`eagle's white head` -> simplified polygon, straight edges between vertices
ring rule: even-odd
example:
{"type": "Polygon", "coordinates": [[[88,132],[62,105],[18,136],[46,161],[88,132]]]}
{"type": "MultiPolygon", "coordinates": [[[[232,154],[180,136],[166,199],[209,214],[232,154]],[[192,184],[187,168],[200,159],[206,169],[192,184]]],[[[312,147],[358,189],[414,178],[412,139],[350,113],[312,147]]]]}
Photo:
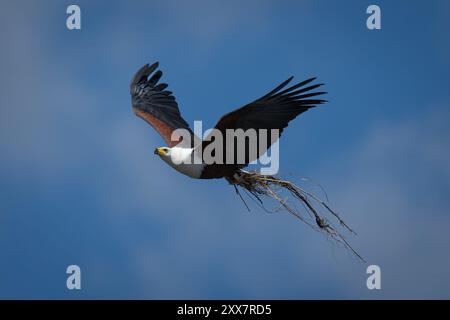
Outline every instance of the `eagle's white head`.
{"type": "Polygon", "coordinates": [[[190,177],[195,178],[200,178],[204,165],[201,161],[193,161],[197,156],[193,148],[170,147],[157,147],[154,151],[162,160],[178,171],[190,177]]]}

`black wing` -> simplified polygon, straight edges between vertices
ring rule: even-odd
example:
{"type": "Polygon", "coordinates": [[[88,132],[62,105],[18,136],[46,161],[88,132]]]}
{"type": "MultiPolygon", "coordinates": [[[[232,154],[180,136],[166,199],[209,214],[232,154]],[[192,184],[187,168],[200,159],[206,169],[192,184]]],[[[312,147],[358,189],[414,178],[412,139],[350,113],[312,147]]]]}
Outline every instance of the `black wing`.
{"type": "Polygon", "coordinates": [[[132,105],[134,113],[143,119],[151,125],[163,138],[170,148],[180,142],[179,140],[172,141],[171,137],[174,130],[181,128],[191,131],[187,122],[182,118],[176,101],[171,91],[165,89],[169,86],[164,83],[158,83],[162,75],[160,70],[154,72],[158,67],[158,61],[150,66],[146,64],[134,76],[130,86],[130,92],[132,99],[132,105]]]}
{"type": "MultiPolygon", "coordinates": [[[[289,122],[305,111],[327,101],[315,98],[314,97],[327,93],[320,91],[312,91],[324,84],[320,84],[308,85],[317,78],[311,78],[284,89],[294,77],[291,77],[262,97],[242,107],[223,116],[216,125],[215,128],[221,131],[224,137],[226,129],[243,129],[244,131],[250,129],[278,129],[280,135],[287,126],[289,122]]],[[[255,160],[248,157],[249,149],[247,144],[245,148],[247,157],[244,165],[225,165],[213,164],[205,168],[205,178],[209,175],[214,178],[221,176],[231,175],[239,168],[245,167],[249,163],[255,160]]],[[[263,155],[277,139],[269,135],[267,137],[266,148],[257,150],[257,156],[263,155]]],[[[203,149],[211,142],[206,139],[202,144],[203,149]]],[[[226,155],[227,150],[225,149],[222,154],[226,155]]],[[[258,146],[260,146],[259,137],[258,138],[258,146]]]]}

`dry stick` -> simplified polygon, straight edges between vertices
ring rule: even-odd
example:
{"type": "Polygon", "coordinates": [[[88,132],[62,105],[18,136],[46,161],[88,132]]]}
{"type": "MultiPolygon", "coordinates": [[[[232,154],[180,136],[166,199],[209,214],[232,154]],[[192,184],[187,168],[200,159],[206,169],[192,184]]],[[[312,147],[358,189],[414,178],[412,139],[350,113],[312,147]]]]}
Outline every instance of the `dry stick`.
{"type": "Polygon", "coordinates": [[[246,207],[249,212],[250,212],[250,209],[245,201],[241,195],[239,191],[239,190],[236,185],[233,185],[235,189],[236,192],[246,207]]]}
{"type": "Polygon", "coordinates": [[[255,194],[251,192],[246,189],[242,189],[246,192],[246,195],[253,201],[262,209],[267,213],[272,214],[276,212],[275,210],[270,210],[265,207],[264,204],[260,198],[260,197],[255,194]]]}
{"type": "Polygon", "coordinates": [[[356,232],[352,230],[338,214],[333,210],[322,200],[315,195],[299,187],[291,182],[284,180],[278,179],[274,177],[271,177],[271,179],[266,179],[275,183],[280,183],[285,185],[283,186],[289,190],[290,188],[295,189],[311,197],[316,201],[323,206],[334,216],[335,216],[339,223],[352,233],[356,235],[356,232]]]}
{"type": "Polygon", "coordinates": [[[351,232],[355,233],[326,203],[313,194],[310,193],[290,182],[273,177],[264,176],[253,172],[247,172],[242,177],[243,179],[237,184],[247,190],[262,204],[262,201],[258,195],[259,194],[269,196],[281,204],[287,211],[300,220],[314,229],[316,227],[307,221],[296,211],[286,204],[287,201],[282,199],[269,185],[274,185],[283,188],[287,190],[304,205],[306,205],[307,211],[313,214],[315,218],[317,226],[337,242],[340,243],[360,259],[365,262],[365,261],[352,247],[347,241],[332,225],[328,223],[326,219],[322,218],[306,197],[309,196],[320,204],[338,219],[339,223],[351,232]]]}
{"type": "MultiPolygon", "coordinates": [[[[274,181],[274,183],[281,183],[283,187],[289,190],[291,193],[302,201],[314,215],[316,219],[316,222],[320,229],[325,230],[329,234],[336,240],[352,251],[355,255],[365,262],[365,261],[352,247],[340,233],[331,225],[323,218],[321,217],[305,196],[299,192],[300,188],[295,188],[292,183],[280,180],[280,181],[273,177],[272,177],[271,181],[274,181]]],[[[342,221],[339,217],[338,219],[342,225],[346,226],[346,224],[341,222],[342,221]]],[[[335,211],[328,210],[332,213],[335,211]]],[[[346,227],[351,231],[351,228],[346,227]]],[[[321,203],[320,199],[318,202],[321,203]]]]}
{"type": "Polygon", "coordinates": [[[267,186],[266,187],[271,196],[281,204],[285,209],[303,222],[311,226],[313,226],[312,225],[297,213],[297,212],[287,205],[285,201],[278,196],[272,189],[267,186]]]}
{"type": "Polygon", "coordinates": [[[318,186],[323,193],[325,197],[326,202],[329,202],[328,195],[327,193],[321,184],[309,178],[305,177],[300,177],[300,180],[311,182],[314,185],[318,186]]]}

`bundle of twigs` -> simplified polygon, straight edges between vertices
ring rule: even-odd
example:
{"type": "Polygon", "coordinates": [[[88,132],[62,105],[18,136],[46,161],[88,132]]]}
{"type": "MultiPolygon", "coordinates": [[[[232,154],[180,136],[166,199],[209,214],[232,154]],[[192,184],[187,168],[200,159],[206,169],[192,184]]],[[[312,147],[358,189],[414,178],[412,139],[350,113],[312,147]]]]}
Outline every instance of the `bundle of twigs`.
{"type": "Polygon", "coordinates": [[[343,246],[349,250],[360,259],[365,262],[359,253],[355,251],[346,239],[321,211],[324,211],[332,216],[339,224],[342,227],[352,234],[356,234],[324,200],[289,181],[268,175],[262,175],[255,171],[247,172],[249,171],[241,170],[233,177],[226,180],[235,187],[236,192],[240,197],[248,209],[249,208],[239,192],[238,186],[243,188],[264,210],[269,211],[265,206],[261,197],[265,196],[270,198],[281,204],[281,208],[284,209],[294,216],[314,229],[322,232],[327,236],[343,246]],[[290,204],[289,198],[298,199],[305,209],[304,211],[298,210],[295,206],[290,204]],[[288,192],[291,196],[283,200],[281,193],[283,190],[288,192]],[[309,213],[309,218],[305,213],[309,213]]]}

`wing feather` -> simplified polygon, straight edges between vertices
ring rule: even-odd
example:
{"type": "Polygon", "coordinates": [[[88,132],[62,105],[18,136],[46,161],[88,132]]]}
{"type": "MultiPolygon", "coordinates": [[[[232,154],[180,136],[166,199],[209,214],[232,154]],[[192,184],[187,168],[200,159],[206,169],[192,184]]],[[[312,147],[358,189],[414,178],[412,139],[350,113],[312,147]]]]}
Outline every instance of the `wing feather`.
{"type": "MultiPolygon", "coordinates": [[[[309,109],[326,102],[326,100],[310,98],[322,95],[326,93],[322,91],[312,92],[323,84],[317,84],[306,86],[315,80],[315,77],[305,80],[287,88],[286,87],[294,77],[290,77],[264,96],[250,103],[223,116],[214,127],[221,131],[225,137],[226,129],[241,129],[245,131],[249,129],[253,129],[257,130],[262,129],[278,129],[280,135],[287,126],[290,121],[309,109]]],[[[256,159],[246,158],[245,164],[214,164],[205,166],[203,178],[218,178],[231,175],[238,169],[244,167],[256,159]]],[[[267,148],[263,149],[258,149],[257,154],[259,156],[265,153],[276,140],[268,134],[266,144],[267,148]]],[[[211,139],[205,139],[202,144],[203,149],[209,144],[211,139]]],[[[249,148],[248,141],[245,149],[248,157],[249,148]]],[[[224,156],[228,150],[223,150],[224,156]]],[[[258,148],[260,143],[258,136],[258,148]]]]}
{"type": "Polygon", "coordinates": [[[163,73],[159,70],[155,72],[159,65],[158,61],[150,65],[147,64],[138,70],[133,79],[130,86],[130,92],[132,99],[132,108],[136,115],[140,117],[152,126],[161,136],[170,148],[180,143],[180,139],[173,141],[171,139],[173,131],[180,128],[186,129],[192,133],[187,122],[181,116],[176,100],[171,91],[165,89],[169,86],[164,83],[159,83],[163,73]]]}

